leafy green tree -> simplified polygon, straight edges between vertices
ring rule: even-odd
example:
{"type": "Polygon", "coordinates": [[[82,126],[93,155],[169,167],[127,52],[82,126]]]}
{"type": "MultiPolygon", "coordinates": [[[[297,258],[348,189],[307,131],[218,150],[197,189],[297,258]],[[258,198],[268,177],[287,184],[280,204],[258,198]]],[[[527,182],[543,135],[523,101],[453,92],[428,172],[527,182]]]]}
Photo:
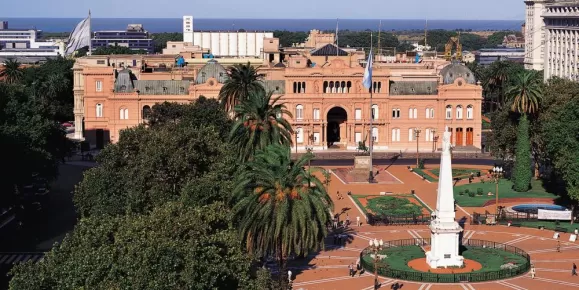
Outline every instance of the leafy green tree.
{"type": "Polygon", "coordinates": [[[181,195],[181,191],[188,182],[193,182],[214,169],[228,153],[227,148],[215,128],[202,126],[195,127],[170,124],[154,129],[148,129],[142,126],[121,131],[119,142],[108,146],[98,155],[97,159],[99,166],[88,170],[82,182],[77,186],[74,197],[75,206],[82,216],[105,215],[120,215],[133,212],[138,213],[148,212],[154,207],[171,200],[178,200],[181,195]]]}
{"type": "Polygon", "coordinates": [[[257,150],[264,149],[268,146],[274,144],[279,144],[290,147],[292,143],[292,135],[293,131],[289,123],[283,116],[292,116],[283,103],[279,103],[281,96],[273,98],[271,92],[266,94],[262,91],[257,92],[250,92],[248,98],[235,107],[235,114],[236,120],[231,130],[229,137],[231,142],[236,148],[238,158],[241,162],[248,160],[254,155],[257,150]]]}
{"type": "Polygon", "coordinates": [[[82,219],[73,231],[47,255],[42,263],[27,263],[18,265],[12,270],[13,278],[10,283],[10,289],[26,289],[30,290],[53,289],[168,289],[233,289],[244,288],[250,281],[251,259],[244,251],[235,229],[230,226],[230,213],[226,206],[216,204],[193,208],[177,203],[168,203],[155,208],[150,214],[121,216],[108,218],[94,217],[82,219]]]}
{"type": "Polygon", "coordinates": [[[54,121],[54,117],[38,98],[30,94],[26,88],[20,85],[6,85],[0,83],[0,143],[4,149],[0,151],[0,163],[9,166],[9,170],[5,170],[0,181],[0,208],[12,205],[16,202],[16,195],[22,190],[22,186],[29,184],[32,180],[32,176],[35,174],[50,181],[57,177],[58,165],[68,153],[71,145],[62,127],[54,121]]]}
{"type": "Polygon", "coordinates": [[[21,66],[21,64],[15,59],[10,58],[4,62],[0,72],[0,79],[4,79],[4,81],[10,84],[16,83],[20,81],[21,80],[23,76],[23,72],[21,66]]]}
{"type": "Polygon", "coordinates": [[[92,55],[124,55],[143,54],[147,54],[147,51],[143,50],[134,50],[128,47],[116,45],[113,46],[99,47],[92,52],[92,55]]]}
{"type": "Polygon", "coordinates": [[[168,41],[183,41],[183,33],[179,32],[164,32],[162,33],[153,33],[152,32],[151,37],[154,41],[154,52],[157,53],[162,53],[163,50],[166,46],[168,41]]]}
{"type": "Polygon", "coordinates": [[[246,163],[244,170],[240,172],[236,179],[236,185],[233,193],[235,197],[234,220],[238,221],[238,227],[243,241],[249,252],[259,257],[273,257],[277,260],[281,271],[280,278],[283,284],[287,280],[286,260],[291,255],[302,256],[324,247],[324,239],[327,235],[326,225],[331,219],[330,209],[334,206],[321,181],[305,168],[313,155],[307,153],[294,162],[291,158],[289,147],[275,144],[267,147],[257,152],[254,159],[246,163]]]}
{"type": "Polygon", "coordinates": [[[222,87],[219,93],[219,99],[225,111],[229,112],[233,111],[234,107],[242,101],[247,99],[251,93],[260,93],[265,91],[262,81],[264,77],[264,74],[260,74],[249,62],[245,65],[239,64],[229,67],[228,78],[222,87]]]}
{"type": "Polygon", "coordinates": [[[539,107],[539,103],[542,97],[541,77],[534,71],[525,71],[516,75],[512,86],[507,91],[507,96],[512,100],[511,111],[521,114],[519,121],[516,152],[515,167],[513,178],[514,186],[514,190],[520,192],[527,191],[530,187],[530,182],[532,177],[531,168],[531,156],[529,130],[529,124],[528,115],[538,112],[539,107]]]}
{"type": "Polygon", "coordinates": [[[295,32],[284,30],[276,30],[272,33],[274,33],[274,37],[279,38],[280,46],[285,47],[292,47],[293,44],[297,43],[301,43],[305,42],[308,36],[308,33],[303,31],[299,32],[295,32]]]}

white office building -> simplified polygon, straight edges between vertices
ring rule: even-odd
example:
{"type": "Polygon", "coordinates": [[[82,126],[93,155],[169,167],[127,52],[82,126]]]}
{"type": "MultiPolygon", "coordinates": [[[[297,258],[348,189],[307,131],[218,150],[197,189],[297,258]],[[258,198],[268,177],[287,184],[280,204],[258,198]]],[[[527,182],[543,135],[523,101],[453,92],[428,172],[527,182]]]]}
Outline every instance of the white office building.
{"type": "Polygon", "coordinates": [[[0,63],[9,58],[15,58],[22,62],[34,62],[48,58],[56,57],[64,54],[64,44],[60,41],[52,41],[44,42],[39,40],[42,36],[42,31],[34,29],[15,29],[9,28],[7,21],[0,21],[0,63]]]}
{"type": "Polygon", "coordinates": [[[544,60],[543,56],[544,52],[544,39],[545,35],[544,26],[542,15],[544,13],[545,5],[548,0],[530,0],[525,1],[526,7],[525,38],[525,56],[524,63],[526,69],[543,70],[544,60]]]}
{"type": "Polygon", "coordinates": [[[558,1],[553,0],[547,1],[544,12],[542,16],[545,27],[544,29],[545,33],[544,75],[546,81],[554,76],[579,81],[579,1],[558,1]]]}
{"type": "Polygon", "coordinates": [[[260,32],[238,31],[194,31],[193,26],[193,16],[183,16],[183,42],[201,47],[203,49],[208,49],[210,53],[215,57],[230,57],[249,58],[247,57],[259,58],[263,57],[263,51],[264,39],[269,38],[273,38],[273,32],[260,32]]]}

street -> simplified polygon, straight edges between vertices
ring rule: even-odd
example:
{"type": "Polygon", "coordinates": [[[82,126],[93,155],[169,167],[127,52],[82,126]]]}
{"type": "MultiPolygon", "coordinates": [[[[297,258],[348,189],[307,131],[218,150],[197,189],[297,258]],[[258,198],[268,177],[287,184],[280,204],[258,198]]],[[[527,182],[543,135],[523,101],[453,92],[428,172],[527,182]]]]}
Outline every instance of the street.
{"type": "Polygon", "coordinates": [[[52,189],[42,204],[42,209],[26,219],[27,220],[20,229],[17,223],[13,222],[0,229],[0,267],[0,289],[7,288],[7,280],[5,275],[11,267],[10,262],[16,261],[16,257],[10,259],[14,252],[23,253],[27,255],[16,255],[19,257],[35,256],[41,253],[49,251],[55,243],[62,241],[66,234],[73,229],[77,219],[77,215],[72,201],[74,187],[82,178],[82,174],[86,167],[70,165],[65,164],[60,166],[58,179],[52,183],[52,189]]]}

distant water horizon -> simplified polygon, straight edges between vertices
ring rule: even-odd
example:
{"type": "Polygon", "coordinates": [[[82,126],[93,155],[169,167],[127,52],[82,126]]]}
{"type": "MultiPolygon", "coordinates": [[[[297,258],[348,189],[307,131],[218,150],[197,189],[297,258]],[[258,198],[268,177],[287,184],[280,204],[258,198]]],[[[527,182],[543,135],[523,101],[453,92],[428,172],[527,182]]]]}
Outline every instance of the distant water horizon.
{"type": "MultiPolygon", "coordinates": [[[[336,30],[336,19],[258,19],[194,18],[194,31],[227,31],[243,29],[249,31],[270,31],[277,30],[300,31],[308,31],[312,29],[327,30],[336,30]]],[[[92,18],[92,31],[107,30],[125,30],[128,24],[142,24],[145,29],[152,33],[169,32],[182,32],[182,18],[92,18]]],[[[524,20],[428,20],[428,29],[488,31],[501,30],[520,30],[524,20]]],[[[9,28],[28,29],[34,28],[46,32],[70,32],[83,19],[79,18],[20,18],[0,17],[0,21],[8,21],[9,28]]],[[[382,31],[423,30],[425,26],[425,19],[382,19],[382,31]]],[[[339,30],[349,30],[360,31],[369,29],[378,30],[380,19],[339,19],[339,30]]]]}

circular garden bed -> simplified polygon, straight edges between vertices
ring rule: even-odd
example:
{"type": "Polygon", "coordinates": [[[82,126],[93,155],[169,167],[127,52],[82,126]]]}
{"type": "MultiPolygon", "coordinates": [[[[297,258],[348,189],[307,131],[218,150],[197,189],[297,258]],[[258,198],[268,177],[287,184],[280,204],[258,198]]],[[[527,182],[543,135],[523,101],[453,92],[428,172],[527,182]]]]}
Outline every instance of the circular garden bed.
{"type": "MultiPolygon", "coordinates": [[[[387,256],[378,261],[378,273],[382,276],[402,280],[435,283],[479,282],[505,279],[526,273],[530,268],[530,256],[521,249],[508,245],[488,241],[476,240],[468,240],[461,254],[465,260],[465,264],[463,268],[432,269],[426,264],[425,253],[422,247],[430,245],[430,239],[409,239],[385,242],[384,247],[378,254],[387,256]]],[[[374,254],[369,248],[362,252],[361,262],[365,270],[374,273],[374,254]]]]}
{"type": "Polygon", "coordinates": [[[377,198],[368,199],[366,207],[372,212],[378,215],[391,216],[417,216],[423,214],[422,210],[423,207],[412,202],[406,198],[392,197],[388,196],[375,197],[377,198]]]}

